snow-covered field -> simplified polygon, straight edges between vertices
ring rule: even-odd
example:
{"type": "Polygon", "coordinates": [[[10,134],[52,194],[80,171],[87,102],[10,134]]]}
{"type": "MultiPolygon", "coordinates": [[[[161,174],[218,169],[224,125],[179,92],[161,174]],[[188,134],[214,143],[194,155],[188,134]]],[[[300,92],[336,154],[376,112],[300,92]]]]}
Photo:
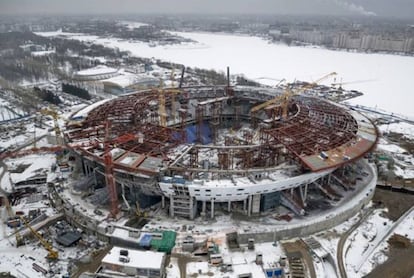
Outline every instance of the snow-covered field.
{"type": "MultiPolygon", "coordinates": [[[[384,235],[392,228],[392,221],[386,218],[381,215],[382,211],[377,209],[366,221],[362,223],[358,229],[349,236],[347,243],[344,248],[345,253],[344,255],[347,272],[349,277],[360,277],[367,274],[377,265],[386,261],[387,257],[382,251],[377,249],[379,245],[384,243],[382,240],[384,235]]],[[[385,242],[385,246],[387,246],[387,242],[385,242]]]]}
{"type": "Polygon", "coordinates": [[[17,108],[12,105],[8,102],[7,101],[0,98],[0,122],[5,121],[7,121],[19,118],[26,115],[26,113],[19,108],[17,108]]]}
{"type": "MultiPolygon", "coordinates": [[[[409,93],[412,87],[411,78],[414,74],[414,57],[407,57],[383,54],[370,54],[328,50],[319,48],[291,47],[280,44],[272,44],[261,38],[237,35],[202,33],[188,33],[176,32],[175,34],[197,41],[199,43],[187,43],[178,45],[150,47],[147,43],[129,41],[113,38],[105,38],[80,34],[74,34],[58,32],[44,32],[36,34],[44,36],[62,36],[83,41],[92,41],[110,47],[117,47],[121,50],[129,51],[136,56],[155,58],[183,64],[187,66],[219,70],[223,71],[230,65],[232,73],[239,73],[253,79],[257,79],[265,77],[280,80],[284,78],[290,82],[296,79],[313,81],[326,74],[334,71],[338,73],[337,82],[354,82],[345,86],[345,88],[359,90],[365,94],[351,102],[373,107],[379,107],[392,112],[406,115],[414,118],[414,111],[411,106],[414,101],[414,95],[409,93]]],[[[278,82],[270,79],[260,79],[259,81],[272,85],[278,82]]],[[[333,83],[333,80],[327,80],[325,84],[333,83]]]]}

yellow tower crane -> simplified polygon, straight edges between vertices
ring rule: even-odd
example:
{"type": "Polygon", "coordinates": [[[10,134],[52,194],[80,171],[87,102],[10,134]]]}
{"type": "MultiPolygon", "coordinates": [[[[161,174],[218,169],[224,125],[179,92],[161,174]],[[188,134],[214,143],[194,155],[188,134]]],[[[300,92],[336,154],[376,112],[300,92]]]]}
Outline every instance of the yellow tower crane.
{"type": "Polygon", "coordinates": [[[52,117],[54,122],[54,129],[56,137],[56,144],[60,146],[64,144],[63,139],[59,125],[58,120],[60,117],[57,111],[51,108],[43,108],[45,109],[41,109],[40,112],[43,115],[47,115],[52,117]]]}
{"type": "Polygon", "coordinates": [[[280,95],[279,95],[272,99],[255,106],[250,110],[250,113],[254,113],[273,104],[279,104],[282,108],[282,112],[283,118],[286,118],[288,113],[288,105],[291,97],[293,96],[301,93],[308,89],[309,89],[315,86],[320,82],[329,77],[337,74],[336,72],[332,72],[324,76],[313,82],[309,83],[295,91],[293,91],[289,88],[288,88],[280,95]]]}
{"type": "Polygon", "coordinates": [[[58,251],[54,250],[51,244],[44,239],[23,217],[20,217],[20,218],[22,222],[40,242],[46,251],[48,251],[47,259],[52,260],[57,260],[59,256],[58,255],[58,251]]]}
{"type": "Polygon", "coordinates": [[[175,95],[181,93],[181,90],[177,89],[176,88],[175,86],[174,69],[172,69],[170,77],[171,80],[171,84],[172,88],[163,88],[164,83],[163,82],[161,78],[160,83],[160,88],[158,89],[158,93],[159,103],[158,112],[160,119],[160,125],[166,128],[167,124],[166,100],[166,95],[171,95],[171,111],[172,117],[175,121],[177,117],[176,105],[175,100],[175,95]]]}

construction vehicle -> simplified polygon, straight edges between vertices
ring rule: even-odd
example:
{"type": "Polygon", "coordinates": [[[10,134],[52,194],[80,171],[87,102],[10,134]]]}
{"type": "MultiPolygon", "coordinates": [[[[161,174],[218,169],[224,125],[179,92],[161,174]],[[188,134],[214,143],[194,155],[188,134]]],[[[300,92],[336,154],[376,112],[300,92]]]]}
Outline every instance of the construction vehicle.
{"type": "Polygon", "coordinates": [[[8,213],[9,218],[8,216],[7,224],[8,226],[14,228],[14,232],[16,239],[16,247],[18,247],[24,244],[23,238],[19,232],[18,227],[19,227],[21,222],[18,216],[14,213],[7,196],[4,196],[4,203],[8,213]]]}
{"type": "Polygon", "coordinates": [[[292,91],[289,87],[280,95],[272,99],[260,104],[253,107],[250,111],[251,114],[256,113],[256,112],[269,106],[275,104],[279,104],[282,109],[282,118],[286,118],[288,114],[288,107],[291,97],[295,95],[299,94],[315,86],[320,82],[325,79],[329,77],[337,74],[336,72],[332,72],[322,77],[314,82],[309,83],[306,85],[301,87],[297,90],[296,91],[292,91]]]}
{"type": "Polygon", "coordinates": [[[23,217],[20,217],[21,222],[23,223],[40,242],[44,248],[44,249],[48,251],[47,259],[52,260],[57,260],[59,256],[57,251],[53,249],[52,245],[48,242],[34,229],[33,228],[23,217]]]}
{"type": "Polygon", "coordinates": [[[138,201],[136,201],[136,208],[135,215],[136,215],[138,219],[147,218],[148,218],[148,213],[145,211],[141,210],[141,209],[140,205],[138,201]]]}

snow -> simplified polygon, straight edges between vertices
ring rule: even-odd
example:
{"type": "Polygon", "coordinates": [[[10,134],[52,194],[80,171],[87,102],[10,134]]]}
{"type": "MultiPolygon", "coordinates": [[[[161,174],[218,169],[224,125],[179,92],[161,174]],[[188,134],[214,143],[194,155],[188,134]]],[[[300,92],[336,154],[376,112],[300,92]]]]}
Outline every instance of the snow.
{"type": "Polygon", "coordinates": [[[385,140],[386,139],[381,138],[378,145],[377,146],[378,149],[391,153],[406,153],[407,151],[399,146],[395,144],[389,143],[385,140]]]}
{"type": "Polygon", "coordinates": [[[43,173],[47,173],[53,164],[57,162],[54,154],[46,154],[44,155],[31,155],[23,157],[24,158],[11,159],[6,162],[9,168],[9,169],[18,165],[22,164],[27,165],[31,165],[21,173],[10,173],[11,182],[15,183],[26,180],[30,178],[38,175],[43,173]]]}
{"type": "Polygon", "coordinates": [[[414,125],[409,123],[404,122],[400,122],[398,123],[394,123],[387,125],[380,125],[379,127],[380,131],[384,133],[389,132],[401,133],[402,134],[409,139],[414,140],[414,125]]]}
{"type": "Polygon", "coordinates": [[[86,107],[80,110],[73,115],[72,118],[79,118],[86,117],[90,111],[112,99],[105,99],[94,103],[93,104],[86,107]]]}
{"type": "Polygon", "coordinates": [[[402,168],[396,165],[394,165],[394,171],[396,175],[403,178],[404,179],[414,179],[414,168],[412,165],[411,168],[402,169],[402,168]]]}
{"type": "Polygon", "coordinates": [[[413,243],[414,239],[414,210],[412,210],[401,222],[395,229],[394,232],[395,233],[405,236],[411,240],[413,243]]]}
{"type": "MultiPolygon", "coordinates": [[[[10,180],[10,177],[9,172],[6,172],[3,176],[1,180],[1,189],[7,192],[11,193],[13,190],[10,180]]],[[[4,168],[1,168],[1,172],[5,171],[4,170],[4,168]]]]}
{"type": "MultiPolygon", "coordinates": [[[[291,47],[280,44],[272,44],[261,38],[237,35],[202,33],[188,32],[190,33],[176,32],[174,34],[197,41],[197,43],[184,43],[176,45],[150,47],[147,43],[140,42],[120,41],[115,38],[104,38],[87,35],[43,32],[36,34],[44,36],[63,35],[69,38],[85,41],[91,41],[111,47],[117,47],[121,50],[128,51],[137,56],[160,59],[184,64],[187,66],[224,71],[226,67],[230,66],[232,73],[244,74],[246,77],[254,79],[268,76],[280,80],[284,78],[290,82],[296,79],[313,81],[330,72],[335,71],[344,82],[351,82],[359,80],[369,80],[369,82],[361,82],[350,85],[352,89],[362,91],[365,95],[351,101],[351,102],[373,107],[377,106],[386,110],[414,117],[414,111],[411,106],[414,101],[414,94],[407,94],[412,90],[411,77],[414,73],[414,57],[400,56],[384,54],[371,54],[302,47],[291,47]]],[[[272,80],[262,80],[271,86],[277,83],[272,80]]],[[[331,84],[333,80],[329,80],[322,84],[331,84]]]]}
{"type": "Polygon", "coordinates": [[[117,69],[113,68],[104,65],[100,65],[93,68],[91,68],[79,71],[75,73],[76,75],[81,76],[97,75],[110,74],[117,73],[118,71],[117,69]]]}
{"type": "Polygon", "coordinates": [[[119,23],[125,25],[128,29],[132,30],[136,28],[139,28],[143,26],[148,26],[148,24],[139,22],[129,21],[122,21],[119,23]]]}
{"type": "Polygon", "coordinates": [[[120,75],[110,78],[101,81],[104,82],[110,82],[116,84],[121,87],[124,88],[129,86],[135,84],[138,78],[138,76],[137,75],[126,72],[122,72],[121,75],[120,75]]]}
{"type": "MultiPolygon", "coordinates": [[[[370,272],[377,264],[376,260],[372,260],[373,256],[380,258],[379,254],[375,251],[378,246],[383,243],[383,236],[387,234],[392,227],[392,221],[382,216],[383,210],[377,210],[352,233],[344,247],[345,253],[344,257],[345,259],[345,265],[349,277],[360,277],[370,272]]],[[[381,256],[385,256],[385,254],[381,255],[381,256]]]]}
{"type": "Polygon", "coordinates": [[[246,245],[241,246],[242,251],[233,252],[228,249],[225,243],[225,234],[221,236],[215,236],[214,241],[219,244],[219,249],[225,263],[226,262],[231,262],[233,271],[231,272],[222,272],[220,268],[209,264],[208,262],[192,262],[187,264],[186,274],[190,277],[193,275],[197,274],[197,277],[238,277],[243,274],[251,273],[252,277],[266,277],[263,269],[270,268],[275,268],[279,266],[278,264],[280,257],[285,255],[280,245],[274,245],[271,243],[267,243],[255,244],[255,250],[247,250],[246,245]],[[257,253],[262,253],[263,257],[263,265],[257,265],[255,261],[257,253]]]}
{"type": "Polygon", "coordinates": [[[31,52],[31,55],[34,56],[47,56],[47,55],[55,53],[55,50],[45,50],[43,51],[35,51],[31,52]]]}
{"type": "Polygon", "coordinates": [[[173,257],[170,258],[170,263],[166,268],[166,276],[169,278],[179,278],[181,277],[180,272],[178,265],[178,261],[177,258],[173,257]]]}
{"type": "Polygon", "coordinates": [[[40,277],[38,278],[46,277],[41,273],[36,271],[32,268],[32,264],[35,263],[45,269],[48,269],[48,263],[44,257],[48,254],[42,247],[38,247],[34,245],[24,246],[19,247],[18,249],[10,244],[6,239],[0,241],[1,254],[0,252],[0,272],[4,271],[9,272],[13,275],[17,277],[28,277],[32,278],[40,277]]]}
{"type": "Polygon", "coordinates": [[[324,276],[322,277],[330,278],[337,277],[336,271],[335,270],[331,263],[330,263],[327,261],[323,261],[324,272],[324,276]]]}
{"type": "Polygon", "coordinates": [[[118,265],[136,268],[151,269],[160,269],[165,255],[165,253],[160,252],[146,251],[142,251],[123,248],[114,246],[111,250],[103,259],[102,262],[103,263],[118,265]],[[121,250],[128,250],[128,256],[131,260],[128,262],[120,262],[119,259],[121,250]]]}

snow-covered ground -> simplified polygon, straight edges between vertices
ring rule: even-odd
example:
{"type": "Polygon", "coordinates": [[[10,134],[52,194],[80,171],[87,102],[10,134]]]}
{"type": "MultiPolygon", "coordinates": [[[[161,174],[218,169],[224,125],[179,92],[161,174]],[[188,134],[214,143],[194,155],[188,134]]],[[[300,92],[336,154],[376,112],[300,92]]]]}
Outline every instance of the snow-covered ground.
{"type": "MultiPolygon", "coordinates": [[[[393,170],[395,175],[405,179],[409,179],[414,178],[414,156],[410,154],[407,150],[397,145],[398,144],[388,142],[385,138],[381,138],[378,143],[377,150],[383,151],[385,153],[391,156],[394,161],[393,170]]],[[[407,131],[403,132],[407,133],[407,131]]]]}
{"type": "Polygon", "coordinates": [[[381,132],[385,133],[392,132],[404,134],[405,137],[409,139],[414,140],[414,125],[404,122],[400,122],[398,123],[394,123],[386,125],[380,125],[379,128],[381,132]]]}
{"type": "MultiPolygon", "coordinates": [[[[292,47],[280,44],[272,44],[261,38],[237,35],[202,33],[187,33],[179,32],[173,33],[198,42],[196,43],[184,43],[179,45],[159,46],[154,47],[142,42],[136,42],[79,34],[67,34],[60,32],[43,32],[36,34],[44,36],[62,36],[83,41],[93,41],[109,47],[117,47],[121,50],[129,51],[136,56],[161,59],[183,64],[187,66],[219,70],[224,71],[227,66],[231,67],[232,73],[239,73],[253,79],[269,77],[279,80],[284,78],[290,82],[296,79],[313,81],[330,72],[334,71],[339,74],[336,81],[351,82],[354,83],[344,86],[363,92],[365,95],[350,102],[373,107],[377,106],[389,111],[406,115],[414,118],[414,113],[411,105],[414,101],[414,95],[409,93],[412,87],[411,78],[414,74],[414,57],[408,57],[384,54],[369,54],[330,50],[318,48],[292,47]]],[[[268,79],[259,80],[273,86],[276,81],[268,79]]],[[[330,84],[334,80],[328,80],[324,84],[330,84]]]]}
{"type": "Polygon", "coordinates": [[[360,277],[368,273],[377,265],[385,261],[387,257],[384,253],[374,251],[379,244],[381,244],[382,237],[392,228],[392,221],[381,215],[384,211],[380,210],[376,210],[366,221],[362,223],[358,229],[350,235],[347,242],[344,247],[345,266],[349,277],[360,277]]]}
{"type": "Polygon", "coordinates": [[[7,121],[20,118],[23,116],[26,116],[26,113],[19,108],[15,107],[12,105],[7,101],[1,98],[0,99],[0,122],[5,121],[7,121]]]}

